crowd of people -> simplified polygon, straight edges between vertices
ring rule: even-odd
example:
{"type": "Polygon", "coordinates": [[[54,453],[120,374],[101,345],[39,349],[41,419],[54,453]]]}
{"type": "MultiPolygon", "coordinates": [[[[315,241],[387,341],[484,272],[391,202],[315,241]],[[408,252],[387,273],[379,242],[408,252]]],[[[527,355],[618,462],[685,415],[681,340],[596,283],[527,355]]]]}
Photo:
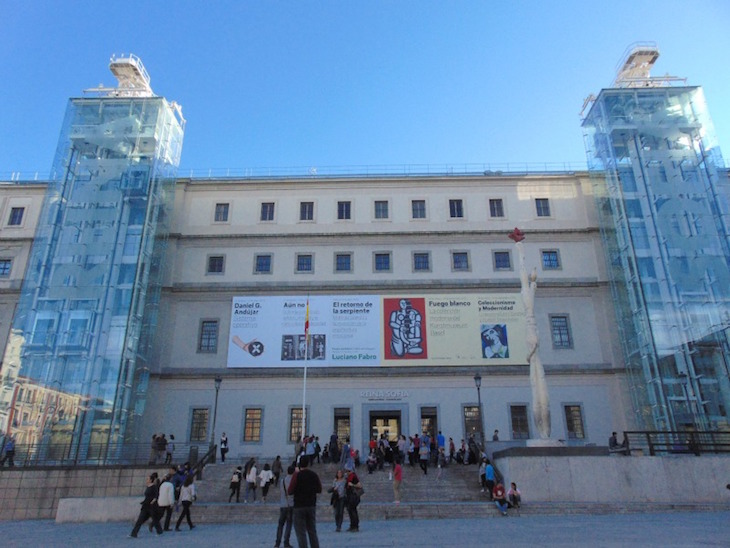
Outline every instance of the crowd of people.
{"type": "Polygon", "coordinates": [[[172,433],[168,439],[164,433],[158,433],[152,435],[150,450],[149,465],[156,465],[160,463],[168,465],[172,463],[175,449],[175,438],[172,433]]]}
{"type": "MultiPolygon", "coordinates": [[[[316,498],[322,491],[322,482],[318,474],[309,467],[315,463],[333,463],[338,466],[327,490],[334,515],[336,532],[342,531],[346,511],[349,521],[348,532],[358,532],[360,524],[358,508],[365,489],[356,471],[361,465],[359,451],[351,446],[349,437],[341,441],[335,432],[322,448],[317,435],[302,436],[295,444],[295,453],[291,463],[286,468],[280,456],[262,466],[251,456],[244,465],[233,468],[229,486],[229,502],[241,503],[241,490],[244,486],[243,503],[257,502],[257,490],[260,494],[259,501],[265,503],[272,487],[278,492],[280,510],[276,534],[275,547],[289,548],[293,528],[299,546],[319,547],[316,526],[316,498]]],[[[452,437],[447,440],[440,430],[435,437],[426,432],[408,437],[400,435],[394,444],[383,434],[370,440],[365,466],[369,475],[387,468],[392,481],[394,504],[400,504],[404,464],[418,465],[425,476],[430,466],[436,466],[436,481],[440,481],[445,467],[455,464],[467,465],[479,463],[479,481],[486,496],[504,516],[509,508],[520,508],[521,494],[514,481],[506,491],[493,466],[472,438],[462,440],[458,450],[452,437]]],[[[190,508],[196,497],[193,471],[187,463],[177,468],[172,467],[167,475],[160,479],[155,473],[149,476],[139,516],[130,536],[135,537],[144,523],[150,519],[149,529],[160,534],[169,530],[173,509],[183,506],[174,530],[179,530],[184,519],[193,530],[190,508]]],[[[157,461],[163,454],[171,459],[174,451],[174,435],[168,440],[163,433],[153,436],[151,460],[157,461]]],[[[225,462],[228,446],[227,439],[223,433],[221,445],[221,461],[225,462]]],[[[495,430],[493,440],[499,435],[495,430]]]]}
{"type": "Polygon", "coordinates": [[[174,509],[181,510],[176,523],[175,530],[180,532],[180,526],[185,519],[191,531],[195,526],[192,522],[190,510],[192,503],[197,498],[195,484],[195,471],[188,462],[177,467],[171,466],[167,474],[161,478],[157,473],[150,474],[146,479],[146,487],[139,515],[129,536],[136,538],[142,526],[149,520],[149,530],[161,535],[165,531],[170,531],[171,520],[174,509]]]}

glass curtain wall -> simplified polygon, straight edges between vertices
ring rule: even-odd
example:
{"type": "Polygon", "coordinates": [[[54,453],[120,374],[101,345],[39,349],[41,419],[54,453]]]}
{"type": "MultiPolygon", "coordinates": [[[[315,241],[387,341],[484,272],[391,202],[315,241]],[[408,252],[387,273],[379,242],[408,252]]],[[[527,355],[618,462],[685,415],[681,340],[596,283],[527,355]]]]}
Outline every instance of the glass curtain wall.
{"type": "Polygon", "coordinates": [[[730,185],[714,136],[703,93],[700,87],[656,87],[602,90],[583,122],[589,168],[593,174],[601,227],[632,396],[640,424],[646,429],[671,430],[729,429],[727,415],[730,404],[729,364],[730,308],[730,185]]]}
{"type": "Polygon", "coordinates": [[[51,176],[3,363],[0,419],[3,432],[15,435],[18,446],[25,446],[37,463],[70,458],[79,462],[119,458],[123,447],[137,441],[135,425],[143,411],[149,374],[148,356],[159,303],[161,264],[164,255],[169,214],[172,204],[176,169],[179,163],[185,124],[179,111],[161,97],[103,97],[70,99],[51,176]]]}

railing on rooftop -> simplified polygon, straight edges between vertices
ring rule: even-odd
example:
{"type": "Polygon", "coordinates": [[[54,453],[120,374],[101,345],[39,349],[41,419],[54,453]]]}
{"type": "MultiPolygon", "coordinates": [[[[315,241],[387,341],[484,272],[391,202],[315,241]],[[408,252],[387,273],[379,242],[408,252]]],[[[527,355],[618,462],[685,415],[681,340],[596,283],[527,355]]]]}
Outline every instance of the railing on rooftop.
{"type": "MultiPolygon", "coordinates": [[[[194,169],[178,169],[178,177],[198,179],[222,179],[226,178],[247,179],[282,178],[341,178],[427,176],[483,175],[488,176],[539,174],[553,174],[570,173],[587,170],[587,164],[579,162],[564,162],[522,163],[511,163],[412,164],[388,165],[317,166],[271,167],[194,169]]],[[[46,175],[39,171],[24,171],[0,172],[0,182],[15,183],[24,183],[36,181],[42,182],[47,180],[46,175]]]]}
{"type": "MultiPolygon", "coordinates": [[[[587,164],[582,162],[528,163],[507,163],[419,164],[385,165],[323,166],[271,167],[194,169],[179,169],[176,177],[202,180],[241,179],[288,179],[367,178],[389,178],[435,176],[483,176],[490,177],[536,175],[557,175],[588,171],[587,164]]],[[[38,171],[16,171],[14,172],[0,172],[0,183],[10,183],[25,184],[35,182],[43,183],[49,180],[38,171]]],[[[730,165],[726,162],[720,169],[728,169],[730,165]]]]}
{"type": "Polygon", "coordinates": [[[178,170],[178,176],[199,179],[239,178],[247,179],[270,178],[339,178],[431,176],[484,175],[490,176],[559,173],[587,171],[586,163],[557,163],[511,163],[491,164],[487,163],[441,164],[364,165],[344,166],[306,166],[284,167],[225,168],[178,170]]]}

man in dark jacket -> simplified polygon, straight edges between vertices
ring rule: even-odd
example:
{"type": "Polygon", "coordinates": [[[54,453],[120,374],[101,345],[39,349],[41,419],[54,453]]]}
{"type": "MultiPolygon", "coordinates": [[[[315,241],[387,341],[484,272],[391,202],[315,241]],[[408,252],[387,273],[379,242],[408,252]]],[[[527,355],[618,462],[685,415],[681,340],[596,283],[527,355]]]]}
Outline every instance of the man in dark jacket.
{"type": "Polygon", "coordinates": [[[307,537],[311,548],[320,548],[316,528],[316,502],[317,494],[322,492],[322,486],[319,476],[313,471],[308,469],[309,459],[304,455],[300,460],[300,469],[293,475],[287,492],[293,496],[293,507],[294,526],[299,547],[308,548],[307,537]]]}
{"type": "Polygon", "coordinates": [[[157,509],[157,503],[158,491],[154,475],[149,475],[146,484],[147,486],[144,495],[144,499],[141,503],[141,507],[139,516],[129,537],[136,537],[141,527],[148,519],[152,518],[152,524],[156,530],[158,535],[164,534],[161,526],[157,509]]]}

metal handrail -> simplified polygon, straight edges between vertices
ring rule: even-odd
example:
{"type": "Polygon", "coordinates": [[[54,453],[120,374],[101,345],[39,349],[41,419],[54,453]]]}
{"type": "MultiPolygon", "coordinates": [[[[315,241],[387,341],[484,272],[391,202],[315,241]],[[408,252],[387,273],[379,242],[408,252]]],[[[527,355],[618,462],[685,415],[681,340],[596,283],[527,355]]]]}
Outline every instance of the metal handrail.
{"type": "Polygon", "coordinates": [[[718,431],[623,431],[625,444],[617,450],[624,449],[626,454],[630,454],[638,449],[648,451],[650,456],[675,454],[691,454],[699,456],[703,453],[730,453],[730,432],[718,431]]]}
{"type": "MultiPolygon", "coordinates": [[[[20,467],[51,467],[82,466],[165,466],[171,464],[176,465],[187,462],[194,466],[200,464],[200,468],[214,459],[215,445],[211,448],[206,440],[196,443],[180,443],[176,442],[170,463],[166,458],[166,451],[153,451],[149,443],[132,443],[124,444],[96,443],[81,445],[77,442],[61,443],[16,444],[12,465],[20,467]],[[197,456],[203,452],[202,458],[197,456]]],[[[0,447],[3,457],[7,457],[4,445],[0,447]]],[[[8,467],[11,463],[7,458],[3,465],[8,467]]]]}

